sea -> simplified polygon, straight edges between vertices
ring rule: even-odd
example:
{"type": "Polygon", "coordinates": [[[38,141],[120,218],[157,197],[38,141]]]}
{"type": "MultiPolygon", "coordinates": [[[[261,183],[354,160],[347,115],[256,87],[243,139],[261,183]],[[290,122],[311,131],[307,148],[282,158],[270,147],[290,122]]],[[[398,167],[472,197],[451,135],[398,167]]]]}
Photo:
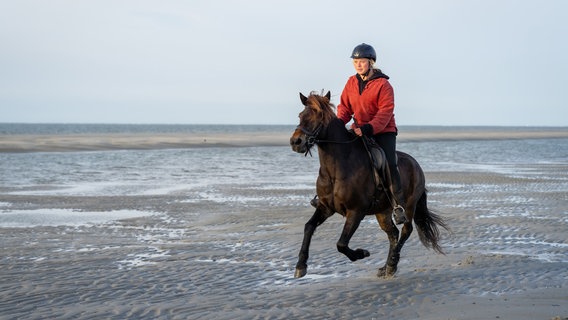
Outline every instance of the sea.
{"type": "MultiPolygon", "coordinates": [[[[288,146],[255,146],[251,147],[229,147],[141,150],[111,150],[71,152],[0,153],[0,186],[18,193],[116,195],[160,194],[223,184],[251,183],[277,185],[288,188],[301,188],[312,189],[318,168],[317,151],[312,157],[294,153],[288,146]]],[[[397,149],[409,153],[417,159],[425,171],[484,171],[515,175],[540,173],[535,171],[526,172],[522,170],[522,165],[541,164],[568,164],[568,138],[557,139],[425,141],[398,142],[397,149]]],[[[139,124],[26,124],[0,123],[0,135],[26,135],[111,134],[198,134],[283,133],[293,133],[295,125],[161,125],[139,124]]],[[[411,132],[471,129],[473,127],[431,127],[409,126],[399,129],[411,132]]],[[[498,129],[508,131],[529,130],[540,131],[538,127],[504,127],[498,129]]],[[[487,127],[480,127],[475,130],[487,130],[487,127]]]]}
{"type": "MultiPolygon", "coordinates": [[[[66,152],[0,153],[0,186],[5,190],[21,194],[94,195],[134,195],[165,194],[182,190],[202,190],[225,184],[240,184],[277,185],[283,188],[303,188],[313,190],[318,168],[317,152],[310,156],[294,153],[288,146],[255,146],[251,147],[227,147],[142,150],[111,150],[66,152]]],[[[523,166],[532,168],[532,164],[568,164],[568,138],[557,139],[425,141],[398,142],[397,149],[408,153],[415,157],[425,171],[479,171],[513,175],[534,175],[543,174],[533,169],[523,170],[523,166]]],[[[0,123],[0,135],[21,135],[116,134],[221,134],[293,132],[295,125],[161,125],[139,124],[26,124],[0,123]]],[[[399,129],[412,132],[429,131],[458,130],[463,127],[429,127],[410,126],[399,129]]],[[[530,130],[539,131],[536,127],[525,128],[505,127],[499,129],[508,131],[530,130]]],[[[234,199],[243,203],[251,199],[234,199]]],[[[209,197],[225,197],[211,193],[209,197]]],[[[485,126],[477,130],[487,130],[485,126]]]]}
{"type": "MultiPolygon", "coordinates": [[[[420,245],[416,232],[407,240],[395,280],[375,281],[376,269],[385,262],[389,242],[373,216],[363,219],[350,244],[370,249],[372,256],[353,264],[335,249],[345,219],[335,214],[319,227],[311,245],[309,274],[300,280],[293,277],[305,223],[315,211],[308,203],[314,195],[319,163],[316,148],[312,156],[296,153],[287,145],[217,146],[137,150],[117,149],[82,151],[0,152],[0,240],[2,247],[0,279],[4,293],[1,316],[30,319],[111,317],[157,318],[161,317],[184,318],[218,318],[254,318],[251,313],[226,313],[230,310],[267,310],[281,318],[289,317],[289,305],[299,305],[302,315],[324,296],[338,301],[346,297],[356,297],[355,307],[373,303],[381,306],[414,303],[422,300],[399,300],[398,291],[411,298],[416,294],[493,296],[546,288],[562,288],[566,285],[565,267],[568,262],[568,138],[524,139],[399,140],[397,148],[414,156],[426,173],[429,207],[445,219],[451,231],[442,231],[441,244],[447,255],[437,255],[420,245]],[[349,278],[368,283],[374,297],[353,295],[349,278]],[[445,283],[455,275],[460,284],[448,293],[445,283]]],[[[101,134],[188,134],[202,134],[277,133],[287,140],[295,125],[166,125],[0,124],[0,139],[15,135],[46,135],[55,136],[101,134]]],[[[400,127],[401,132],[483,130],[489,128],[421,127],[400,127]]],[[[539,128],[490,128],[494,131],[539,131],[539,128]]]]}
{"type": "MultiPolygon", "coordinates": [[[[109,219],[129,218],[131,213],[125,211],[103,216],[94,213],[90,215],[47,208],[43,211],[14,209],[9,201],[1,201],[2,195],[41,196],[152,196],[173,195],[182,196],[185,203],[222,203],[232,207],[293,206],[306,207],[310,198],[315,194],[315,182],[319,166],[317,151],[311,156],[293,152],[289,146],[214,147],[200,147],[146,150],[110,150],[59,152],[0,153],[0,227],[30,227],[103,222],[109,219]],[[281,191],[277,195],[262,190],[281,191]],[[259,192],[241,192],[248,188],[259,192]]],[[[399,141],[397,148],[414,156],[427,174],[445,172],[494,173],[507,178],[532,179],[547,179],[554,182],[546,184],[546,192],[568,193],[568,174],[557,174],[568,166],[568,138],[551,138],[545,139],[457,140],[437,141],[399,141]]],[[[0,136],[29,134],[40,135],[97,134],[153,134],[169,133],[182,134],[224,133],[233,134],[257,132],[261,134],[279,132],[292,134],[295,125],[152,125],[130,124],[0,124],[0,136]]],[[[438,191],[462,193],[466,190],[475,191],[467,186],[435,182],[426,185],[432,191],[438,191]]],[[[409,127],[399,129],[417,132],[424,130],[433,131],[450,129],[446,127],[409,127]]],[[[511,193],[526,191],[526,184],[506,186],[511,193]]],[[[487,188],[476,186],[480,192],[490,192],[496,186],[488,183],[487,188]]],[[[539,128],[500,128],[504,130],[539,130],[539,128]]],[[[565,210],[562,214],[564,223],[568,223],[568,214],[565,210]]],[[[541,192],[537,183],[534,192],[541,192]]],[[[475,130],[487,130],[483,126],[475,130]]]]}

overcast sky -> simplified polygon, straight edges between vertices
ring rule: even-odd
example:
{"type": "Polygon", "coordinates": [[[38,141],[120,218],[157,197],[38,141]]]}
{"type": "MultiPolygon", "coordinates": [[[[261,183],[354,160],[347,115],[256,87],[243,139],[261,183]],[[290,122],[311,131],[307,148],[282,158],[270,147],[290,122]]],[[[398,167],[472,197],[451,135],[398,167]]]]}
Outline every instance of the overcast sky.
{"type": "Polygon", "coordinates": [[[0,122],[243,124],[296,124],[301,106],[297,92],[332,90],[332,102],[336,103],[347,79],[354,71],[349,57],[354,46],[362,42],[374,45],[378,55],[378,66],[388,75],[395,90],[396,116],[398,125],[477,125],[568,126],[568,0],[505,0],[353,1],[337,0],[159,1],[52,1],[0,0],[0,122]]]}

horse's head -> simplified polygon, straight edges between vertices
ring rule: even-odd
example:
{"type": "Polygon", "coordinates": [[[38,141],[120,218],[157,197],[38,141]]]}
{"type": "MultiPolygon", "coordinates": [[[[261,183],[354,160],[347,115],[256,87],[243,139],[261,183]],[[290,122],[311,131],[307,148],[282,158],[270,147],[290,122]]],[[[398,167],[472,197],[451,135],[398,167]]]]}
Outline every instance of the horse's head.
{"type": "Polygon", "coordinates": [[[299,115],[299,124],[293,133],[290,139],[290,145],[295,152],[307,154],[312,146],[316,143],[319,137],[333,118],[335,117],[334,106],[330,102],[331,93],[328,90],[327,95],[323,96],[313,92],[307,97],[300,93],[300,97],[301,101],[304,106],[304,110],[299,115]]]}

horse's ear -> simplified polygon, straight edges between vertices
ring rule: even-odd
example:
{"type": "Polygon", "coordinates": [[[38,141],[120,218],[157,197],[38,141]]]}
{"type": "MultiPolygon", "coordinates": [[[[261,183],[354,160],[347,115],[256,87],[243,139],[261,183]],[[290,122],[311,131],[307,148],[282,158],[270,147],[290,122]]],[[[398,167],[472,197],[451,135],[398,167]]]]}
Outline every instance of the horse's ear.
{"type": "Polygon", "coordinates": [[[325,96],[330,102],[331,95],[331,92],[329,91],[328,91],[325,96]]]}
{"type": "Polygon", "coordinates": [[[300,93],[300,98],[303,105],[306,105],[306,103],[308,99],[306,96],[304,96],[300,91],[299,95],[300,93]]]}

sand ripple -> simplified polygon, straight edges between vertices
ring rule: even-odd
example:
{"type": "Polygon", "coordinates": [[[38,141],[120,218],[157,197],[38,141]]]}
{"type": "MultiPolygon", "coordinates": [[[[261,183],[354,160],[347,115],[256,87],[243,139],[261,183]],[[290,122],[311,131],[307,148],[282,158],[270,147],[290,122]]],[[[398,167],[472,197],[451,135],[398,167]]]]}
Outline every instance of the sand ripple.
{"type": "MultiPolygon", "coordinates": [[[[227,206],[220,201],[188,202],[185,193],[143,196],[98,196],[0,194],[0,206],[5,210],[72,208],[89,212],[96,211],[131,210],[154,213],[146,216],[94,224],[43,226],[24,228],[1,228],[2,252],[0,256],[0,318],[51,319],[131,318],[137,319],[379,319],[390,317],[405,319],[548,319],[568,316],[567,297],[568,278],[566,274],[568,245],[566,241],[568,186],[565,180],[558,181],[568,168],[543,168],[540,177],[516,176],[477,172],[429,172],[432,206],[447,218],[453,232],[444,236],[442,243],[447,252],[446,256],[434,254],[420,245],[414,234],[403,249],[399,272],[392,280],[377,279],[375,273],[387,254],[387,240],[373,219],[364,220],[351,244],[371,251],[370,258],[352,263],[334,249],[344,220],[335,215],[319,228],[312,243],[308,276],[302,279],[292,279],[304,225],[313,212],[308,204],[309,194],[299,205],[262,205],[258,199],[247,200],[244,205],[227,206]]],[[[271,199],[289,195],[291,191],[276,185],[252,191],[241,186],[232,191],[243,200],[259,192],[271,199]]]]}

